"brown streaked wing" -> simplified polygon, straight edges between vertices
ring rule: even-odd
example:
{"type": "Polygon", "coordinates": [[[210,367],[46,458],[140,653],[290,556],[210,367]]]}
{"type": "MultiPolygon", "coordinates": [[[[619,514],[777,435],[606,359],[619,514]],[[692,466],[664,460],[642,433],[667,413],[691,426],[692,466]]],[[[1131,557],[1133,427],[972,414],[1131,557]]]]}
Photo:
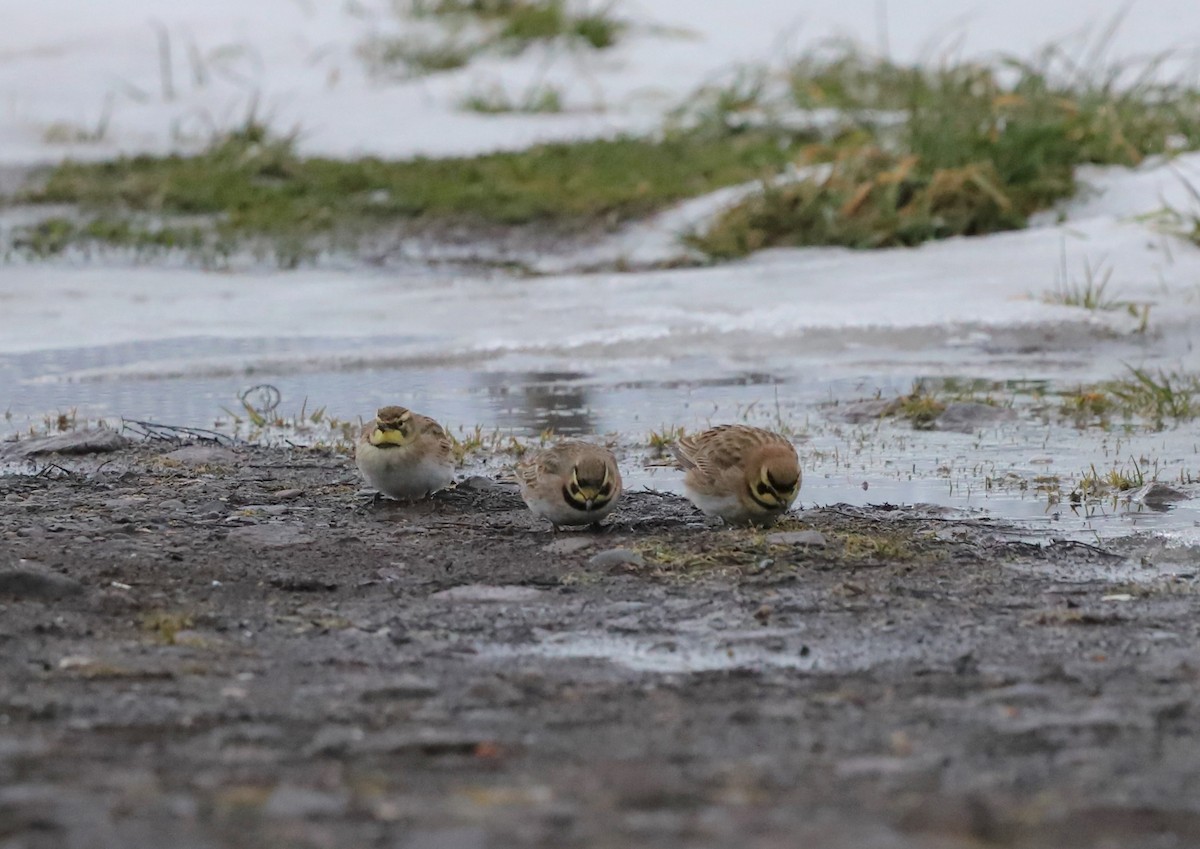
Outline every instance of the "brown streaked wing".
{"type": "Polygon", "coordinates": [[[740,465],[746,453],[755,448],[770,444],[791,445],[782,435],[762,429],[743,425],[720,425],[691,437],[684,437],[680,441],[687,459],[706,478],[713,481],[725,470],[740,465]]]}
{"type": "Polygon", "coordinates": [[[413,418],[418,434],[436,440],[439,459],[450,456],[453,450],[451,441],[440,424],[428,417],[418,414],[413,414],[413,418]]]}

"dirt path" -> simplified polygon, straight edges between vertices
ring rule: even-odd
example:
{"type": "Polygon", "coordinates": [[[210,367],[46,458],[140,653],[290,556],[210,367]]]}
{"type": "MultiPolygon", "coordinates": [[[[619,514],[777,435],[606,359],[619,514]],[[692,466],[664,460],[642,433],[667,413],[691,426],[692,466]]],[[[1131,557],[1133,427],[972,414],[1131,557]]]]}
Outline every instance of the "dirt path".
{"type": "Polygon", "coordinates": [[[912,511],[830,509],[807,512],[772,535],[708,528],[682,499],[645,492],[629,497],[607,533],[552,534],[529,515],[511,491],[477,482],[418,506],[365,504],[347,459],[303,451],[148,444],[96,458],[59,459],[40,476],[0,476],[0,845],[6,849],[53,847],[396,847],[406,849],[599,846],[758,847],[1190,846],[1200,844],[1200,590],[1194,553],[1128,540],[1105,552],[1081,545],[1020,543],[1007,528],[912,511]]]}

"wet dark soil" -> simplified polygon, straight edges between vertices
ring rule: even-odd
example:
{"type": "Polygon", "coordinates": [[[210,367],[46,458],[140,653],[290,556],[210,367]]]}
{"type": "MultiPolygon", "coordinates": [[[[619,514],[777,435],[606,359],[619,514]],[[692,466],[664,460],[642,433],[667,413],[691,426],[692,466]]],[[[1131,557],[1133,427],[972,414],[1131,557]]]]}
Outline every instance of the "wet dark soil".
{"type": "Polygon", "coordinates": [[[1023,538],[1011,528],[919,510],[829,508],[807,511],[771,532],[711,527],[677,496],[632,492],[605,532],[553,533],[529,514],[511,490],[477,478],[421,504],[370,503],[346,458],[299,449],[229,448],[150,443],[96,456],[22,459],[41,474],[0,476],[0,847],[398,847],[404,849],[536,847],[1179,847],[1200,845],[1200,586],[1195,554],[1144,539],[1094,546],[1023,538]]]}

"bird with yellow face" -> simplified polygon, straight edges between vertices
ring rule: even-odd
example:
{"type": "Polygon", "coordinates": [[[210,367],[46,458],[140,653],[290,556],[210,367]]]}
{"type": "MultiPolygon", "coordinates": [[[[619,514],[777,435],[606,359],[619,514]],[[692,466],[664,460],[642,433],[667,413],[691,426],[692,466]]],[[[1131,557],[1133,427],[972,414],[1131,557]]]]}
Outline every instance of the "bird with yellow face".
{"type": "Polygon", "coordinates": [[[355,462],[367,483],[386,496],[401,500],[419,499],[448,486],[453,480],[454,463],[451,442],[442,427],[432,419],[399,406],[386,406],[379,409],[375,419],[364,426],[355,446],[355,462]]]}
{"type": "Polygon", "coordinates": [[[566,441],[545,449],[517,467],[517,480],[523,500],[536,516],[549,520],[556,530],[561,526],[573,526],[599,523],[613,510],[622,492],[622,480],[615,457],[608,449],[582,441],[566,441]]]}
{"type": "Polygon", "coordinates": [[[790,508],[800,490],[801,474],[796,450],[785,437],[768,430],[744,425],[721,425],[694,435],[682,437],[673,447],[678,467],[686,472],[684,483],[685,494],[705,515],[718,517],[731,524],[770,525],[790,508]]]}

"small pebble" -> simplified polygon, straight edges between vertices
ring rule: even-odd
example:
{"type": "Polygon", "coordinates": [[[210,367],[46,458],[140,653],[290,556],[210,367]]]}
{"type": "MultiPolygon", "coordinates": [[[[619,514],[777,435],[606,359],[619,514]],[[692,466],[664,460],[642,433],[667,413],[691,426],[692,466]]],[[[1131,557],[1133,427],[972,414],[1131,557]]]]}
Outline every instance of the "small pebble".
{"type": "Polygon", "coordinates": [[[47,601],[53,601],[80,594],[85,591],[84,585],[71,578],[27,561],[23,561],[14,568],[0,568],[0,596],[47,601]]]}
{"type": "Polygon", "coordinates": [[[458,489],[464,489],[482,491],[498,489],[500,486],[494,479],[480,475],[473,475],[456,484],[458,489]]]}
{"type": "Polygon", "coordinates": [[[811,530],[803,531],[779,532],[767,535],[766,542],[770,545],[807,545],[819,547],[827,546],[827,539],[821,532],[811,530]]]}
{"type": "Polygon", "coordinates": [[[642,569],[646,564],[644,557],[636,551],[624,548],[615,548],[595,554],[588,559],[588,565],[597,568],[611,568],[621,566],[631,566],[642,569]]]}
{"type": "Polygon", "coordinates": [[[535,600],[547,595],[544,591],[529,587],[510,585],[490,585],[472,584],[459,586],[433,593],[431,599],[473,602],[514,602],[535,600]]]}
{"type": "Polygon", "coordinates": [[[562,555],[578,552],[590,547],[594,544],[594,540],[586,537],[571,537],[554,541],[542,547],[544,552],[562,555]]]}

